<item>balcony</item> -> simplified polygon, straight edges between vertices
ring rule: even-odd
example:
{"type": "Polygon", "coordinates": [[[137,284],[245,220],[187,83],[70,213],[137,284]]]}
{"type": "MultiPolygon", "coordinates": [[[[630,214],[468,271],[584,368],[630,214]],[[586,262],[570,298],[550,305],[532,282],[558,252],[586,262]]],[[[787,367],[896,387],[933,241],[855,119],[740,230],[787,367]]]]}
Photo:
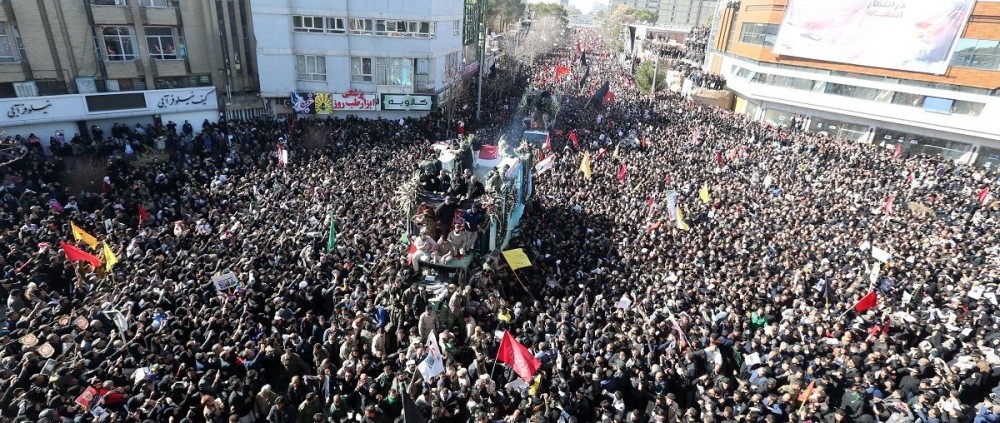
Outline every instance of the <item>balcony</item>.
{"type": "Polygon", "coordinates": [[[138,60],[131,60],[127,61],[109,61],[105,62],[105,66],[107,73],[109,79],[121,79],[138,78],[143,74],[140,70],[140,64],[138,60]]]}
{"type": "Polygon", "coordinates": [[[173,76],[183,76],[187,74],[187,70],[183,59],[169,60],[152,59],[151,61],[155,77],[156,76],[168,77],[173,76]]]}
{"type": "Polygon", "coordinates": [[[93,16],[95,25],[130,25],[132,22],[130,10],[127,6],[107,5],[91,4],[91,9],[93,16]]]}
{"type": "Polygon", "coordinates": [[[145,25],[156,26],[178,26],[179,22],[178,23],[177,11],[175,7],[145,7],[141,9],[144,19],[145,25]]]}

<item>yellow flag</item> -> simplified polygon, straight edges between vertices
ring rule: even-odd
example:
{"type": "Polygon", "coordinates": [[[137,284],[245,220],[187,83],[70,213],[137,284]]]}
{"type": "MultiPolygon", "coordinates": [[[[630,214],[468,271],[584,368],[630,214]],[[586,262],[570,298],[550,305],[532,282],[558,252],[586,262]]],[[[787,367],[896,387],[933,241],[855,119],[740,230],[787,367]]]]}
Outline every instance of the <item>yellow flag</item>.
{"type": "Polygon", "coordinates": [[[699,195],[702,202],[707,204],[711,201],[710,198],[708,185],[705,184],[701,187],[699,195]]]}
{"type": "Polygon", "coordinates": [[[521,268],[532,266],[530,260],[521,248],[503,251],[502,254],[513,271],[521,268]]]}
{"type": "Polygon", "coordinates": [[[586,179],[591,179],[591,173],[592,175],[591,166],[591,160],[589,152],[585,152],[585,153],[580,165],[580,171],[584,173],[586,179]]]}
{"type": "Polygon", "coordinates": [[[539,394],[540,386],[542,378],[541,379],[541,374],[537,374],[539,375],[536,375],[532,384],[529,388],[529,395],[534,396],[538,395],[539,394]]]}
{"type": "Polygon", "coordinates": [[[71,228],[74,239],[78,241],[82,240],[86,244],[92,248],[96,248],[98,242],[96,238],[77,226],[71,221],[71,228]]]}
{"type": "Polygon", "coordinates": [[[105,271],[111,271],[112,267],[118,262],[117,258],[110,247],[108,246],[106,242],[102,242],[103,252],[105,267],[105,271]]]}
{"type": "Polygon", "coordinates": [[[689,225],[684,221],[683,213],[681,208],[679,206],[677,209],[677,223],[676,221],[677,228],[685,231],[689,231],[690,229],[689,225]]]}

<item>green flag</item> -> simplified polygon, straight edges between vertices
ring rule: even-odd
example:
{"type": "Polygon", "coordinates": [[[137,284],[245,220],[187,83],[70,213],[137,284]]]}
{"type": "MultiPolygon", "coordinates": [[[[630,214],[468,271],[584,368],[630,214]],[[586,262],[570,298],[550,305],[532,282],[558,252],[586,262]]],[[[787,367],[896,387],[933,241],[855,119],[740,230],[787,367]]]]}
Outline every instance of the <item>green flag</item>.
{"type": "Polygon", "coordinates": [[[327,245],[326,249],[327,253],[331,252],[335,248],[336,244],[336,232],[334,216],[332,210],[329,215],[330,223],[329,233],[327,245]]]}

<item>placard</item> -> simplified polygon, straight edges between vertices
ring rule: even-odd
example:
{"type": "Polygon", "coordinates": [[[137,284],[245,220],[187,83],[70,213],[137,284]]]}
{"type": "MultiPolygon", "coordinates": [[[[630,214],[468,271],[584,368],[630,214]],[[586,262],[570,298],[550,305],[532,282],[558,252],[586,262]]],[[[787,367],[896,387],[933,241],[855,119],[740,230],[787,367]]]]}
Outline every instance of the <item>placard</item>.
{"type": "Polygon", "coordinates": [[[213,276],[211,280],[217,290],[224,291],[236,287],[239,283],[238,279],[235,273],[231,272],[227,272],[227,273],[219,275],[213,276]]]}
{"type": "Polygon", "coordinates": [[[381,94],[382,110],[422,111],[428,111],[432,110],[434,103],[434,97],[430,95],[393,94],[392,94],[381,94]]]}

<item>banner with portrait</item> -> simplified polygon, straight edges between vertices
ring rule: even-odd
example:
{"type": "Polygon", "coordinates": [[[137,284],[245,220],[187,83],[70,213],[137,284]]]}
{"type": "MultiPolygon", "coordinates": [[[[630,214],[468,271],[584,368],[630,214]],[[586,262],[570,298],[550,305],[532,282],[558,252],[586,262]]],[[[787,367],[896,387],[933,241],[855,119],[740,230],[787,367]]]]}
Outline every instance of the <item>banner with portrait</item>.
{"type": "Polygon", "coordinates": [[[962,33],[977,0],[843,0],[790,0],[773,47],[774,54],[872,67],[938,74],[947,72],[957,38],[962,33]]]}

